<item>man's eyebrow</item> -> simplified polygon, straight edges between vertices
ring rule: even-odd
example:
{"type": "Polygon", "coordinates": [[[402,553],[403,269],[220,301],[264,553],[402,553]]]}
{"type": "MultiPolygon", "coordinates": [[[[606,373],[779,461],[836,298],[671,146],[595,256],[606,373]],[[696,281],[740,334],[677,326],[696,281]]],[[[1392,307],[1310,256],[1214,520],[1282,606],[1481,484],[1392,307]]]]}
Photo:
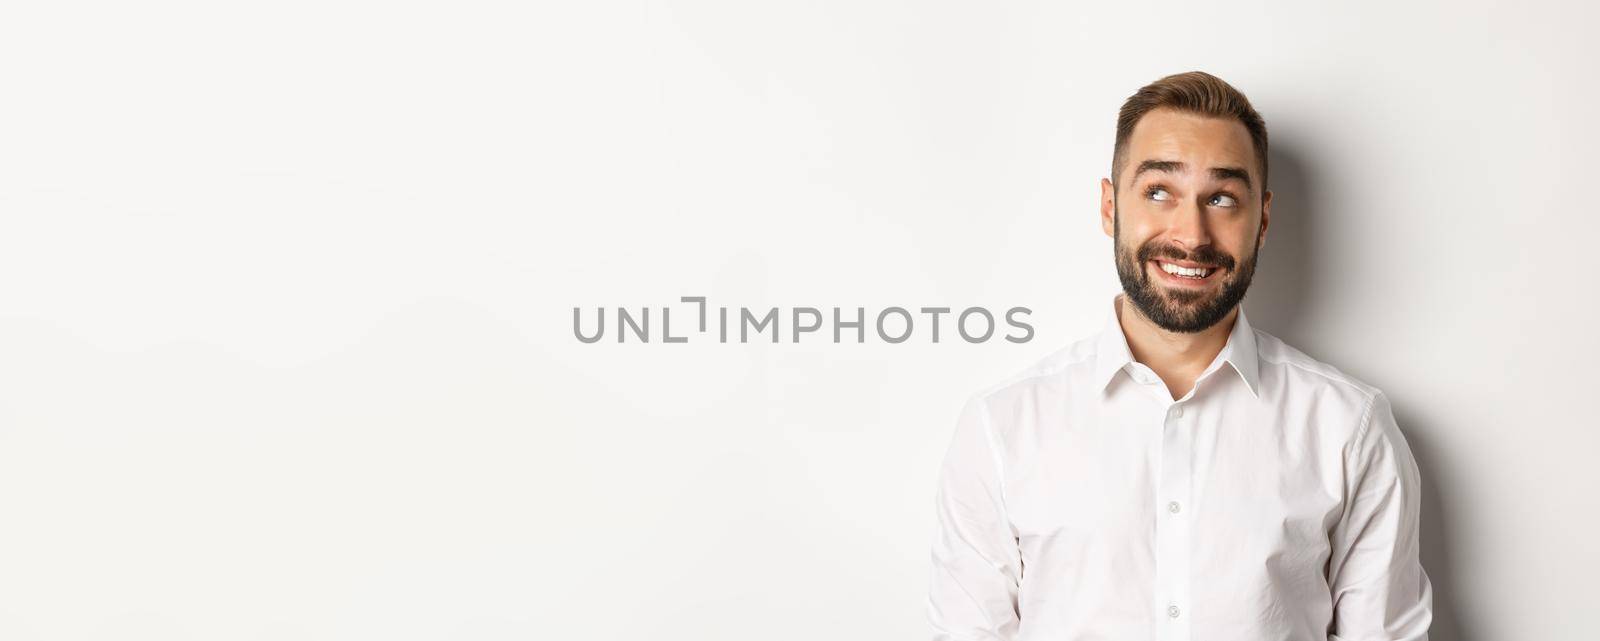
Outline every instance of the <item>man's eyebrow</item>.
{"type": "Polygon", "coordinates": [[[1157,160],[1144,160],[1139,165],[1132,179],[1137,180],[1139,176],[1148,171],[1157,171],[1169,173],[1175,173],[1180,172],[1184,169],[1185,164],[1177,161],[1157,160]]]}
{"type": "MultiPolygon", "coordinates": [[[[1140,175],[1147,171],[1154,171],[1170,173],[1177,173],[1183,171],[1186,166],[1183,162],[1164,160],[1146,160],[1141,162],[1133,176],[1133,180],[1137,180],[1140,175]]],[[[1238,167],[1215,167],[1210,169],[1210,174],[1214,179],[1221,180],[1236,179],[1244,183],[1247,189],[1253,189],[1249,174],[1245,169],[1238,167]]]]}
{"type": "Polygon", "coordinates": [[[1210,170],[1211,176],[1215,179],[1221,180],[1236,179],[1244,183],[1247,189],[1251,189],[1252,187],[1248,172],[1242,168],[1236,167],[1215,167],[1210,170]]]}

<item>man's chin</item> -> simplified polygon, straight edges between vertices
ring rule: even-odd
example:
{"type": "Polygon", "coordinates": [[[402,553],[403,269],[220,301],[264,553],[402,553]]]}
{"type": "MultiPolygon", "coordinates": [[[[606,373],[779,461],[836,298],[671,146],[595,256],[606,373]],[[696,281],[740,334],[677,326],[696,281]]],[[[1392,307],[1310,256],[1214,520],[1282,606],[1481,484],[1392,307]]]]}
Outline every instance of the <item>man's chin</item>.
{"type": "Polygon", "coordinates": [[[1141,298],[1157,308],[1153,310],[1145,310],[1146,315],[1162,327],[1171,331],[1189,332],[1197,331],[1194,326],[1202,314],[1209,314],[1211,309],[1215,307],[1217,300],[1224,295],[1225,287],[1203,291],[1176,289],[1148,282],[1143,289],[1141,298]]]}
{"type": "Polygon", "coordinates": [[[1155,284],[1150,289],[1155,298],[1171,309],[1178,310],[1196,309],[1204,306],[1222,295],[1221,290],[1216,288],[1198,290],[1163,284],[1155,284]]]}

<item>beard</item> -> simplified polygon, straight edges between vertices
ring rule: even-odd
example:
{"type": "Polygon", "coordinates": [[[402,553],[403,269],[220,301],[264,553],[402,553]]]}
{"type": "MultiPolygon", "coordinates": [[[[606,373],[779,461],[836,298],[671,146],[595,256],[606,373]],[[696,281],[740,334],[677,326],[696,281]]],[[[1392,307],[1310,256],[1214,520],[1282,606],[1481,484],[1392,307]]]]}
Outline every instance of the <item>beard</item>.
{"type": "MultiPolygon", "coordinates": [[[[1156,325],[1166,330],[1181,333],[1197,333],[1219,323],[1244,297],[1252,279],[1259,252],[1255,248],[1246,261],[1239,261],[1210,245],[1204,245],[1191,252],[1186,252],[1176,246],[1144,244],[1135,251],[1125,249],[1120,236],[1120,211],[1114,214],[1115,262],[1123,290],[1139,311],[1156,325]],[[1192,261],[1225,270],[1226,279],[1221,282],[1220,287],[1198,290],[1172,288],[1152,282],[1145,266],[1155,259],[1192,261]]],[[[1261,232],[1260,227],[1253,248],[1258,247],[1261,232]]]]}

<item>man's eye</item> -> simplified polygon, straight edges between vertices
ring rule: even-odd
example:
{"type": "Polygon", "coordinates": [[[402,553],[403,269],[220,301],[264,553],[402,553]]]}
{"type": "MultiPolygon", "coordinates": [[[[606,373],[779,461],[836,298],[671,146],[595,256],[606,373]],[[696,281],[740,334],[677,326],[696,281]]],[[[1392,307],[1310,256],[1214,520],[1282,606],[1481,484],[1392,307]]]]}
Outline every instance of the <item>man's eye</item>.
{"type": "Polygon", "coordinates": [[[1237,201],[1232,195],[1219,193],[1213,196],[1210,201],[1210,204],[1214,206],[1229,207],[1237,206],[1237,201]]]}
{"type": "Polygon", "coordinates": [[[1164,187],[1152,187],[1146,190],[1146,196],[1152,200],[1163,201],[1170,199],[1170,195],[1164,187]]]}

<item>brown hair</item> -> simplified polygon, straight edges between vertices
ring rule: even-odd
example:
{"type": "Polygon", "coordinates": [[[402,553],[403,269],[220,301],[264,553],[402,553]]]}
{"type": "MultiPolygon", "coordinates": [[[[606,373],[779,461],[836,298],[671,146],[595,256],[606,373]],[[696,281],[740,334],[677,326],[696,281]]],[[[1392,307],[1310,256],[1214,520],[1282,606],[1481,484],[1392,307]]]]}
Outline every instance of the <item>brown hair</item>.
{"type": "Polygon", "coordinates": [[[1119,113],[1113,157],[1112,180],[1116,185],[1123,164],[1128,142],[1138,121],[1148,112],[1157,108],[1167,108],[1213,117],[1235,119],[1242,123],[1251,136],[1261,176],[1261,192],[1266,190],[1268,141],[1265,123],[1243,94],[1223,80],[1203,71],[1191,71],[1164,77],[1141,88],[1126,100],[1119,113]]]}

